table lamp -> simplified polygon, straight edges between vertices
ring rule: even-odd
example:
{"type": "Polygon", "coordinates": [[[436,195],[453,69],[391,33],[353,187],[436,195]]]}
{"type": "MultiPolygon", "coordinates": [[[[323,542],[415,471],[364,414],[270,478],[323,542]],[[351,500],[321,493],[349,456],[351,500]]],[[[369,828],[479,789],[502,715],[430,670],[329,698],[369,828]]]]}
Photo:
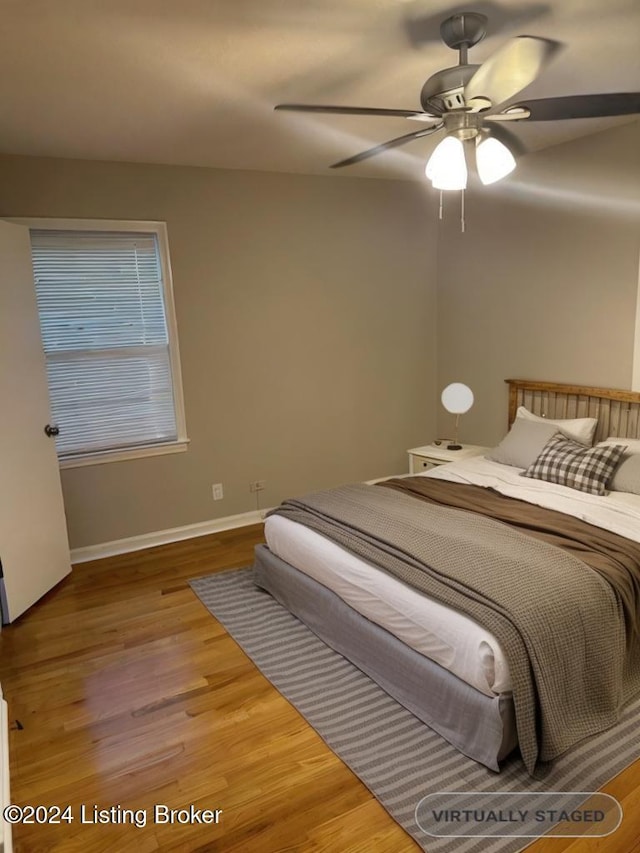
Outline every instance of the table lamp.
{"type": "Polygon", "coordinates": [[[466,413],[472,406],[474,401],[474,397],[473,393],[469,387],[461,383],[451,383],[442,391],[441,400],[443,407],[449,412],[456,415],[454,441],[446,448],[453,451],[462,449],[462,445],[458,444],[458,433],[459,419],[460,415],[466,413]]]}

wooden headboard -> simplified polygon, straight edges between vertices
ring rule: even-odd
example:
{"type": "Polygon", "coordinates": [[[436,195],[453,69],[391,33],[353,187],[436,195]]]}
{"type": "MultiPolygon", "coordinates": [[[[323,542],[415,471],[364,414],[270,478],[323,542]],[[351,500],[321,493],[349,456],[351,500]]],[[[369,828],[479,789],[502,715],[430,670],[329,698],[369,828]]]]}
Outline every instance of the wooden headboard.
{"type": "Polygon", "coordinates": [[[509,428],[515,419],[518,406],[522,405],[538,416],[553,418],[569,418],[594,417],[598,419],[594,443],[610,436],[630,438],[640,438],[640,392],[526,380],[508,379],[509,391],[509,428]]]}

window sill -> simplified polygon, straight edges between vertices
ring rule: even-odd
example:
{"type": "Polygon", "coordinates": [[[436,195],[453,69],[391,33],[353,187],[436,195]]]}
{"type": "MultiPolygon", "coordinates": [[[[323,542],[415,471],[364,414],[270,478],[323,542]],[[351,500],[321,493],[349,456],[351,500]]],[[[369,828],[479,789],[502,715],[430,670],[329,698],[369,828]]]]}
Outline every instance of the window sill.
{"type": "Polygon", "coordinates": [[[126,461],[132,459],[183,452],[188,449],[189,439],[183,439],[171,443],[136,447],[126,449],[87,454],[75,457],[69,457],[59,460],[59,465],[61,469],[75,468],[112,462],[126,461]]]}

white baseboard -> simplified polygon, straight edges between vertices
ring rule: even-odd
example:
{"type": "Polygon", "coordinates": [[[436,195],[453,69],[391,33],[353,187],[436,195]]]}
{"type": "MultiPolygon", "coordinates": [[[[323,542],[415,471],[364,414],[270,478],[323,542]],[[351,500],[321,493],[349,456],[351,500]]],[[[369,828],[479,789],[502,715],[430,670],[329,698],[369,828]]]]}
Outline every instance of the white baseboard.
{"type": "Polygon", "coordinates": [[[263,522],[265,516],[269,509],[262,509],[175,528],[143,534],[136,536],[105,543],[73,549],[71,553],[71,563],[75,564],[131,552],[160,545],[263,522]]]}

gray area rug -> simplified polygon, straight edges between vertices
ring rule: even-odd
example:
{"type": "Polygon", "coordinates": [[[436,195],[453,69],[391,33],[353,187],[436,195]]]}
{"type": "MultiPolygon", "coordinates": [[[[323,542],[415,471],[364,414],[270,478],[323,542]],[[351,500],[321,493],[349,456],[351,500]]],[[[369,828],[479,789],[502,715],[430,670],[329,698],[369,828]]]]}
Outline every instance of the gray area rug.
{"type": "MultiPolygon", "coordinates": [[[[431,837],[416,823],[416,807],[425,796],[442,792],[523,792],[527,794],[552,791],[582,792],[595,791],[640,756],[640,698],[627,707],[621,720],[614,728],[583,743],[558,760],[544,780],[531,780],[517,755],[506,761],[499,775],[468,759],[388,695],[367,676],[323,642],[273,598],[253,584],[251,568],[213,574],[190,582],[195,593],[269,680],[290,701],[331,748],[351,768],[395,820],[429,853],[516,853],[533,842],[532,838],[496,837],[431,837]]],[[[484,809],[498,809],[504,801],[494,795],[483,800],[484,809]]]]}

